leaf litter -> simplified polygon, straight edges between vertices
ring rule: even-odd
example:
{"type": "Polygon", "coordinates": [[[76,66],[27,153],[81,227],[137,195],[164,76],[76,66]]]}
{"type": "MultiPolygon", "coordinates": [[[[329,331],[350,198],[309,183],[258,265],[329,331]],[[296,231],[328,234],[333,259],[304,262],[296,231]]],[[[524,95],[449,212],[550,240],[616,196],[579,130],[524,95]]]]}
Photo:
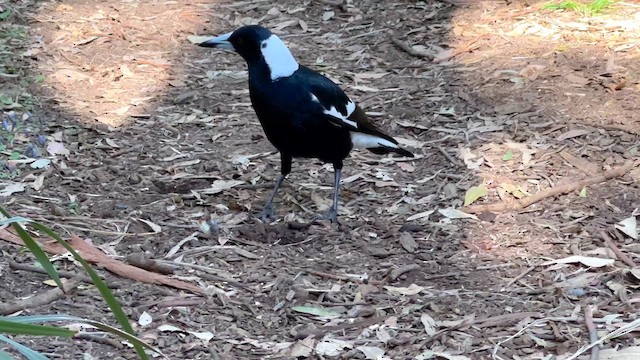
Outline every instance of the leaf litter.
{"type": "MultiPolygon", "coordinates": [[[[24,189],[6,195],[11,210],[78,234],[115,256],[141,251],[153,260],[168,256],[175,267],[168,280],[187,282],[189,289],[215,294],[207,299],[161,287],[102,273],[120,286],[120,295],[136,321],[149,315],[153,321],[142,330],[174,358],[222,357],[237,358],[348,356],[359,358],[541,358],[550,354],[568,357],[588,342],[583,308],[588,301],[600,304],[592,319],[602,335],[633,323],[638,294],[637,270],[606,250],[593,226],[604,226],[619,249],[633,257],[632,215],[638,194],[627,180],[614,180],[569,194],[548,199],[523,213],[469,215],[461,211],[469,189],[481,183],[487,191],[473,203],[529,196],[573,180],[584,169],[598,173],[634,157],[634,83],[619,88],[620,81],[598,74],[634,73],[636,66],[625,57],[634,47],[616,52],[615,67],[596,42],[582,50],[544,40],[531,50],[512,45],[510,31],[524,29],[531,45],[539,34],[571,38],[590,36],[565,25],[582,20],[554,13],[555,28],[518,5],[480,3],[461,6],[450,3],[382,4],[366,1],[332,5],[328,3],[212,2],[186,6],[170,2],[155,7],[142,2],[105,8],[91,2],[60,7],[47,3],[20,9],[40,25],[32,35],[43,37],[16,53],[37,53],[38,61],[29,64],[54,92],[47,94],[62,106],[45,109],[52,135],[43,160],[29,160],[21,177],[2,181],[24,189]],[[313,65],[344,86],[376,122],[418,153],[416,160],[399,162],[357,151],[345,167],[343,231],[309,222],[316,211],[330,201],[331,175],[312,161],[297,161],[278,202],[278,221],[266,226],[249,215],[261,208],[277,176],[278,159],[264,137],[247,101],[246,72],[237,57],[192,47],[189,35],[216,35],[258,20],[279,32],[304,64],[313,65]],[[383,35],[385,21],[398,19],[398,39],[415,51],[439,53],[438,63],[406,53],[383,35]],[[207,225],[206,233],[197,232],[204,218],[207,225]]],[[[38,281],[23,281],[34,273],[4,273],[6,283],[29,294],[39,292],[38,281]]],[[[121,351],[104,344],[81,344],[60,349],[77,355],[91,345],[107,356],[121,356],[121,351]]],[[[609,338],[602,346],[634,349],[632,339],[609,338]]],[[[72,301],[93,305],[92,289],[79,289],[72,301]]],[[[101,307],[88,305],[86,316],[103,316],[101,307]]],[[[616,49],[635,40],[630,38],[609,45],[616,49]]],[[[51,311],[66,311],[62,304],[52,304],[51,311]]],[[[3,250],[13,254],[15,248],[2,242],[3,250]]],[[[587,26],[605,26],[597,20],[587,26]]]]}

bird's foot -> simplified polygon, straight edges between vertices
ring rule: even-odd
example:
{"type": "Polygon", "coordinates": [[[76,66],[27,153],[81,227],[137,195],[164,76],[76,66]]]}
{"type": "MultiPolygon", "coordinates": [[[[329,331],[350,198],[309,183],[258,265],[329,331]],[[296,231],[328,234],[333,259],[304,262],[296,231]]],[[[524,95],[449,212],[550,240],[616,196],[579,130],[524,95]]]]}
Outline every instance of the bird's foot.
{"type": "Polygon", "coordinates": [[[322,214],[318,216],[317,220],[328,220],[332,223],[335,224],[340,225],[339,221],[338,220],[338,213],[336,209],[332,207],[322,214]]]}
{"type": "Polygon", "coordinates": [[[267,204],[262,211],[258,214],[258,218],[264,222],[269,223],[275,220],[275,210],[272,204],[267,204]]]}

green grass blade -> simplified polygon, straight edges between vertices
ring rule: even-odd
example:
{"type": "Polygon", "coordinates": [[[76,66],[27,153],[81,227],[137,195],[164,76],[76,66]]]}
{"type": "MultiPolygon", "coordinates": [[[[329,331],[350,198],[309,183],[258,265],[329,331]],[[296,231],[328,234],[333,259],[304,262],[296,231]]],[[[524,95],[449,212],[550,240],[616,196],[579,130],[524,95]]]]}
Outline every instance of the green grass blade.
{"type": "Polygon", "coordinates": [[[25,346],[5,336],[0,335],[0,342],[4,342],[10,345],[15,348],[18,352],[30,360],[48,360],[50,359],[40,353],[25,346]]]}
{"type": "Polygon", "coordinates": [[[11,355],[1,350],[0,351],[0,360],[15,360],[11,355]]]}
{"type": "MultiPolygon", "coordinates": [[[[71,253],[74,257],[84,268],[89,275],[92,281],[113,313],[117,321],[127,333],[135,336],[135,333],[128,320],[128,318],[115,298],[113,294],[106,284],[91,267],[68,243],[47,227],[41,224],[35,222],[30,224],[36,229],[46,234],[57,241],[71,253]]],[[[134,343],[133,344],[140,358],[147,360],[149,359],[141,345],[134,343]]]]}
{"type": "Polygon", "coordinates": [[[76,332],[65,328],[43,325],[31,324],[2,319],[0,322],[0,333],[6,334],[40,336],[49,336],[72,337],[76,334],[76,332]]]}
{"type": "MultiPolygon", "coordinates": [[[[64,289],[58,273],[46,254],[37,243],[20,224],[16,222],[12,222],[11,224],[16,231],[18,235],[23,241],[26,247],[33,253],[37,260],[47,273],[60,289],[64,289]]],[[[4,208],[0,206],[0,211],[6,218],[12,218],[4,208]]]]}
{"type": "Polygon", "coordinates": [[[105,332],[119,337],[133,344],[138,344],[145,348],[155,352],[163,357],[168,358],[158,349],[146,343],[137,337],[112,326],[99,322],[79,317],[61,314],[45,315],[30,315],[10,317],[0,317],[0,332],[3,332],[2,323],[3,321],[10,322],[17,324],[45,323],[48,322],[77,322],[87,324],[105,332]]]}

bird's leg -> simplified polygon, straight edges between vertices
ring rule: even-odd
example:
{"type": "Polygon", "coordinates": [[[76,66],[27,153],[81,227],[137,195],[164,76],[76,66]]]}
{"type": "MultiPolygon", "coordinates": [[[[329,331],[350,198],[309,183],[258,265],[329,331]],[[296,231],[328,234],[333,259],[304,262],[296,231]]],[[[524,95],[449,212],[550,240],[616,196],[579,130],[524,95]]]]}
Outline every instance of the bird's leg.
{"type": "Polygon", "coordinates": [[[334,188],[333,203],[329,210],[325,213],[323,217],[325,220],[329,220],[333,223],[338,223],[337,215],[338,215],[339,188],[342,168],[342,163],[334,163],[334,188]]]}
{"type": "Polygon", "coordinates": [[[291,171],[291,166],[292,158],[289,156],[281,153],[281,174],[277,181],[272,193],[263,210],[260,212],[259,217],[264,221],[271,221],[274,219],[275,211],[273,203],[278,191],[286,177],[291,171]]]}

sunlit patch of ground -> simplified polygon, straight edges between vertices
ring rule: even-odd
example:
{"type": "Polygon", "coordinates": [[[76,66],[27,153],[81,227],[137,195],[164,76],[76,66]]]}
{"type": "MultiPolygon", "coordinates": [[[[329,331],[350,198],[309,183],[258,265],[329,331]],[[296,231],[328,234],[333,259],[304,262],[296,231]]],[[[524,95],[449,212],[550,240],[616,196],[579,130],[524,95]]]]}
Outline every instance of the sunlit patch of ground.
{"type": "Polygon", "coordinates": [[[90,123],[95,121],[110,127],[117,127],[130,122],[136,118],[149,118],[154,110],[149,104],[156,102],[164,95],[168,87],[185,87],[184,69],[174,66],[175,61],[184,55],[181,49],[188,35],[205,31],[213,16],[208,8],[215,0],[198,2],[120,1],[99,2],[91,1],[42,2],[32,20],[33,24],[32,34],[36,36],[37,41],[30,50],[30,54],[38,58],[38,70],[45,76],[44,83],[49,89],[48,95],[72,114],[78,115],[77,120],[90,123]]]}

